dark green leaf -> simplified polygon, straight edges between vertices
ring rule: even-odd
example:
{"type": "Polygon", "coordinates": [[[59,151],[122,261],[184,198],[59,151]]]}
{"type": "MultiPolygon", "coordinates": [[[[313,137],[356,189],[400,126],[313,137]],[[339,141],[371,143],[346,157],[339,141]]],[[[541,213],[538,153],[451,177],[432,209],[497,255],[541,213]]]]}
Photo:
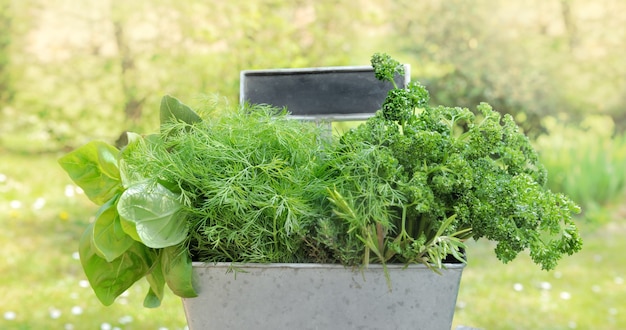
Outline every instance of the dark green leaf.
{"type": "Polygon", "coordinates": [[[119,295],[125,291],[138,280],[147,274],[154,259],[154,256],[150,250],[140,243],[136,242],[122,255],[111,262],[99,256],[93,242],[93,228],[94,224],[90,224],[81,238],[79,246],[79,251],[81,263],[91,286],[99,300],[105,305],[111,305],[119,295]]]}
{"type": "Polygon", "coordinates": [[[177,295],[184,298],[190,298],[198,296],[192,284],[192,262],[187,252],[187,250],[178,246],[175,246],[162,249],[162,259],[163,273],[169,288],[177,295]]]}
{"type": "Polygon", "coordinates": [[[192,124],[203,120],[189,107],[181,102],[177,99],[171,96],[167,95],[162,98],[160,109],[160,121],[161,125],[171,121],[182,121],[188,124],[192,124]]]}
{"type": "Polygon", "coordinates": [[[163,298],[164,294],[165,278],[163,273],[162,260],[163,250],[161,250],[159,256],[153,266],[149,274],[146,275],[146,278],[150,286],[149,290],[144,300],[144,307],[153,308],[159,307],[163,298]]]}
{"type": "Polygon", "coordinates": [[[155,293],[151,285],[146,296],[144,299],[143,306],[147,308],[156,308],[160,306],[161,304],[162,298],[162,294],[160,297],[159,294],[155,293]]]}

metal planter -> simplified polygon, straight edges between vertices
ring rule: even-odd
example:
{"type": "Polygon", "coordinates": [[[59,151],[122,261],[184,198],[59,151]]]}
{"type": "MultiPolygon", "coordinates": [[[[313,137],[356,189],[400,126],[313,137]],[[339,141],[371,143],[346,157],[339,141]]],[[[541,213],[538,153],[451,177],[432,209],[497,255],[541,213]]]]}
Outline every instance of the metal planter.
{"type": "Polygon", "coordinates": [[[462,272],[464,264],[446,264],[440,275],[422,265],[387,265],[392,287],[389,287],[381,264],[362,269],[350,269],[340,265],[318,264],[256,264],[234,265],[230,263],[206,264],[194,262],[194,281],[199,294],[197,298],[182,299],[190,330],[209,329],[425,329],[450,329],[452,322],[462,272]]]}

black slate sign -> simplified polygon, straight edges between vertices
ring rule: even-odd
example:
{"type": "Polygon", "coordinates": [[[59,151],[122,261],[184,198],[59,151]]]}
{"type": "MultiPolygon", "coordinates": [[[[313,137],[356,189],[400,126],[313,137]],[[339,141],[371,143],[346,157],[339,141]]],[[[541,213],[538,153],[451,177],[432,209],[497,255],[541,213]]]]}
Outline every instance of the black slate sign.
{"type": "MultiPolygon", "coordinates": [[[[389,90],[393,88],[392,83],[376,80],[372,66],[354,66],[352,67],[330,67],[295,69],[250,70],[241,72],[240,91],[240,101],[256,104],[267,104],[279,107],[286,107],[293,117],[306,120],[363,120],[373,115],[381,106],[389,90]]],[[[410,74],[410,67],[405,65],[405,76],[396,76],[396,83],[400,87],[405,87],[409,80],[410,74]]]]}

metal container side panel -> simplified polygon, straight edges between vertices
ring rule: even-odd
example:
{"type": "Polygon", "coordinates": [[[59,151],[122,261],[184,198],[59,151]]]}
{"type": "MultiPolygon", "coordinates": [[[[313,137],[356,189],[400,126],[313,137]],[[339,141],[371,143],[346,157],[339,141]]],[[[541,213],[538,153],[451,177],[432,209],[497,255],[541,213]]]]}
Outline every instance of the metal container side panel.
{"type": "Polygon", "coordinates": [[[255,265],[251,267],[238,266],[236,271],[228,264],[194,266],[194,274],[200,297],[183,300],[190,329],[392,329],[450,329],[452,322],[461,276],[464,265],[451,264],[441,275],[421,265],[413,265],[407,268],[397,265],[390,265],[389,272],[392,288],[388,286],[382,267],[371,267],[360,270],[349,269],[336,265],[271,264],[266,267],[255,265]]]}

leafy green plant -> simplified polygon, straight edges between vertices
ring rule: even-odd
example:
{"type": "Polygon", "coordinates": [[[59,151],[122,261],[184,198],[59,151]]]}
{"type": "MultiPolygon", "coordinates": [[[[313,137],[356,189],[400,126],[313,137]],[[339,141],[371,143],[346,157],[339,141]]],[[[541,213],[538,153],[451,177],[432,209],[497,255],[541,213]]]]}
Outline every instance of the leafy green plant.
{"type": "MultiPolygon", "coordinates": [[[[523,134],[510,116],[502,116],[485,103],[478,105],[476,114],[467,109],[440,106],[428,107],[428,91],[417,82],[411,82],[406,89],[395,88],[390,91],[379,112],[364,124],[342,135],[331,158],[328,170],[335,177],[331,200],[335,208],[335,216],[346,221],[328,220],[327,230],[321,233],[320,241],[339,254],[344,254],[344,246],[357,244],[349,257],[350,263],[358,263],[362,255],[357,243],[365,246],[367,256],[371,250],[378,262],[424,263],[438,265],[449,254],[462,261],[463,240],[470,237],[477,239],[484,237],[497,242],[496,256],[505,263],[511,260],[520,252],[528,248],[533,261],[545,269],[552,269],[563,254],[571,254],[581,249],[582,243],[571,215],[579,211],[579,207],[564,195],[554,193],[545,187],[547,175],[527,137],[523,134]]],[[[394,75],[403,73],[401,65],[386,54],[374,54],[372,62],[377,78],[392,82],[394,75]]]]}
{"type": "Polygon", "coordinates": [[[178,194],[190,228],[186,244],[194,260],[209,262],[226,261],[249,262],[303,262],[307,260],[302,238],[319,217],[324,216],[321,210],[324,186],[318,174],[318,165],[323,158],[322,128],[310,123],[299,122],[289,119],[285,111],[262,106],[246,106],[236,110],[222,109],[222,113],[194,126],[183,122],[173,122],[163,125],[160,138],[147,141],[123,159],[132,172],[169,187],[178,194]]]}
{"type": "Polygon", "coordinates": [[[227,109],[217,117],[207,113],[206,121],[177,99],[167,96],[161,102],[161,133],[145,136],[129,133],[129,143],[122,151],[104,142],[94,141],[63,156],[59,161],[61,165],[94,203],[101,205],[94,223],[89,225],[80,242],[79,252],[84,270],[98,298],[107,305],[139,279],[145,277],[151,286],[143,304],[148,307],[159,307],[165,284],[180,297],[192,297],[196,294],[191,284],[191,261],[290,262],[309,261],[303,237],[317,219],[322,216],[324,186],[318,176],[318,164],[323,158],[321,151],[326,144],[320,127],[288,119],[286,111],[262,106],[244,106],[234,111],[227,109]]]}
{"type": "MultiPolygon", "coordinates": [[[[127,171],[123,161],[123,156],[144,141],[138,136],[132,135],[130,145],[123,151],[101,141],[93,141],[63,156],[59,162],[75,183],[82,188],[90,200],[101,206],[93,223],[89,224],[80,241],[79,252],[82,265],[91,285],[100,301],[106,305],[112,304],[116,298],[138,280],[145,277],[151,285],[144,302],[147,307],[159,306],[166,282],[170,290],[183,297],[192,297],[196,295],[191,283],[191,259],[186,251],[180,244],[187,236],[188,231],[184,213],[180,212],[182,206],[177,195],[158,183],[154,183],[127,171]]],[[[167,96],[163,98],[161,109],[165,121],[175,117],[190,121],[197,120],[195,113],[175,99],[167,96]]]]}
{"type": "Polygon", "coordinates": [[[169,95],[162,99],[160,133],[144,136],[129,134],[129,144],[121,150],[102,142],[91,142],[59,159],[62,166],[93,202],[102,205],[80,241],[81,261],[92,287],[103,304],[109,304],[137,280],[145,277],[151,286],[143,304],[152,308],[159,305],[166,285],[182,298],[196,295],[191,280],[191,261],[256,263],[277,262],[341,263],[347,266],[365,266],[371,263],[422,263],[436,271],[449,261],[465,262],[465,239],[484,237],[497,242],[496,255],[506,263],[527,248],[532,259],[546,269],[552,269],[561,256],[579,251],[582,243],[571,217],[579,208],[565,196],[545,189],[546,174],[532,146],[509,115],[503,117],[486,104],[479,105],[476,114],[465,108],[428,107],[429,92],[416,81],[401,90],[392,79],[404,67],[387,55],[375,54],[372,61],[376,77],[394,84],[377,115],[339,137],[329,137],[320,126],[290,119],[287,110],[249,104],[200,115],[169,95]]]}

